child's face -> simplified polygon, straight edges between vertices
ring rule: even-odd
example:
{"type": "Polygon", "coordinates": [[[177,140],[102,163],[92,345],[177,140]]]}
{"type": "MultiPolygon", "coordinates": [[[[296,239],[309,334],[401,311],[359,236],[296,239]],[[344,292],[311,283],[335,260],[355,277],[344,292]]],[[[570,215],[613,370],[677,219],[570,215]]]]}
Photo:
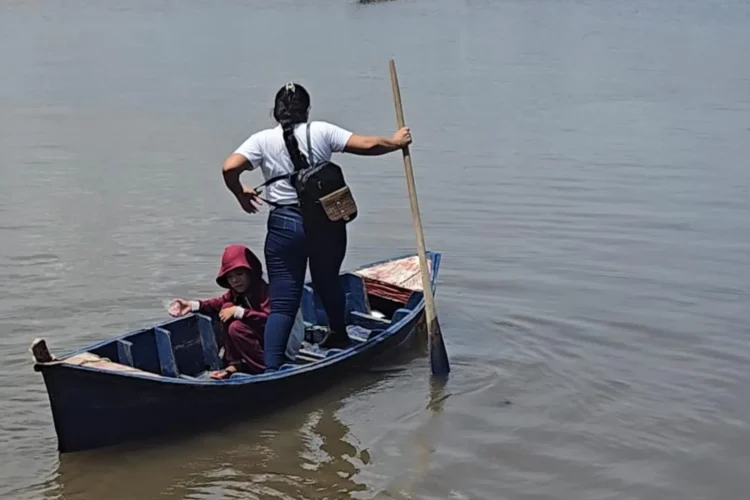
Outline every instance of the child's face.
{"type": "Polygon", "coordinates": [[[238,268],[231,271],[227,274],[227,281],[229,285],[235,292],[240,293],[244,293],[248,288],[250,284],[251,280],[251,274],[247,269],[243,268],[238,268]]]}

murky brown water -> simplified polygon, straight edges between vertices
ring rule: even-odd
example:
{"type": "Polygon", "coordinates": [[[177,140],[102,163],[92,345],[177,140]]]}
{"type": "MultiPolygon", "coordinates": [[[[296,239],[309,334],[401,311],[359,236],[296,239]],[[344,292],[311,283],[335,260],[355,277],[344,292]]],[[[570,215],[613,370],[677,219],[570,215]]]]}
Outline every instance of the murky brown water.
{"type": "MultiPolygon", "coordinates": [[[[12,1],[0,5],[0,453],[0,498],[228,498],[737,499],[747,497],[750,452],[750,256],[750,6],[737,0],[717,1],[396,1],[363,5],[350,1],[146,2],[12,1]],[[59,457],[43,382],[31,368],[28,344],[43,335],[58,352],[163,319],[162,300],[173,296],[210,294],[222,245],[238,240],[261,249],[266,215],[244,216],[221,182],[220,163],[252,131],[268,125],[273,92],[288,79],[299,79],[312,91],[314,118],[331,120],[362,133],[387,133],[395,127],[387,62],[396,57],[407,120],[416,136],[413,155],[428,246],[444,253],[437,305],[454,370],[446,387],[431,387],[424,356],[352,378],[285,412],[185,439],[59,457]]],[[[412,251],[414,242],[400,156],[376,159],[342,158],[363,212],[351,230],[347,267],[412,251]]]]}

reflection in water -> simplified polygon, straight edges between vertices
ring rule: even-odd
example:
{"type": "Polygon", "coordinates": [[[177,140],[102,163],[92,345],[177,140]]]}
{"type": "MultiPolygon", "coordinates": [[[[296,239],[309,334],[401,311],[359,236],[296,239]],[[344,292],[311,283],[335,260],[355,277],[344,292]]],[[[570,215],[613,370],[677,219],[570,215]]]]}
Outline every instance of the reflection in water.
{"type": "MultiPolygon", "coordinates": [[[[369,452],[359,446],[337,414],[352,389],[348,384],[282,412],[253,421],[192,437],[178,443],[161,443],[152,446],[136,445],[61,456],[55,486],[48,490],[48,497],[71,499],[107,498],[111,500],[137,498],[189,498],[193,499],[228,498],[336,498],[367,489],[353,479],[361,467],[369,463],[369,452]]],[[[359,378],[357,392],[370,388],[384,377],[367,375],[365,383],[359,378]]]]}
{"type": "Polygon", "coordinates": [[[438,416],[442,413],[445,402],[451,394],[445,390],[448,380],[436,378],[430,380],[430,397],[426,406],[427,414],[426,420],[415,430],[412,449],[414,453],[414,466],[403,475],[397,478],[388,485],[384,491],[379,492],[376,498],[401,498],[405,499],[412,498],[414,488],[425,478],[430,462],[430,458],[434,450],[433,443],[438,442],[437,435],[440,429],[438,416]]]}

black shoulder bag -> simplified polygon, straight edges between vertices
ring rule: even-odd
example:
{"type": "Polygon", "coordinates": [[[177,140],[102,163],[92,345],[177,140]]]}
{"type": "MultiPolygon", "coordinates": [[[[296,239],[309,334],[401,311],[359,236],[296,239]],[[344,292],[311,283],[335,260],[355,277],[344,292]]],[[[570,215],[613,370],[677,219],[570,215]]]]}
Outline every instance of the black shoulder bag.
{"type": "Polygon", "coordinates": [[[321,210],[329,221],[347,223],[353,221],[358,215],[357,207],[350,189],[346,183],[340,166],[328,160],[314,162],[310,133],[310,123],[308,123],[306,133],[308,152],[308,167],[299,170],[295,168],[296,175],[292,180],[298,196],[304,216],[307,211],[312,216],[318,216],[321,210]]]}
{"type": "Polygon", "coordinates": [[[283,179],[289,179],[296,191],[303,217],[312,221],[320,221],[322,215],[328,222],[348,223],[354,220],[358,214],[357,206],[350,189],[346,183],[340,166],[328,160],[314,162],[310,134],[310,123],[306,123],[306,136],[308,153],[307,166],[296,166],[292,173],[276,176],[261,184],[258,188],[283,179]]]}

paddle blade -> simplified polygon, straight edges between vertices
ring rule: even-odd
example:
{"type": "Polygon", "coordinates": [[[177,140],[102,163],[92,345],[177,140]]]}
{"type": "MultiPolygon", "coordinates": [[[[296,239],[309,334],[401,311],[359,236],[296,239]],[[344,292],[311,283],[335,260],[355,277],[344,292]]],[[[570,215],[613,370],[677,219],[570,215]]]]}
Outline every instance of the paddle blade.
{"type": "Polygon", "coordinates": [[[428,327],[428,336],[429,352],[432,375],[440,377],[447,377],[450,371],[450,367],[448,357],[439,323],[435,316],[428,327]]]}

